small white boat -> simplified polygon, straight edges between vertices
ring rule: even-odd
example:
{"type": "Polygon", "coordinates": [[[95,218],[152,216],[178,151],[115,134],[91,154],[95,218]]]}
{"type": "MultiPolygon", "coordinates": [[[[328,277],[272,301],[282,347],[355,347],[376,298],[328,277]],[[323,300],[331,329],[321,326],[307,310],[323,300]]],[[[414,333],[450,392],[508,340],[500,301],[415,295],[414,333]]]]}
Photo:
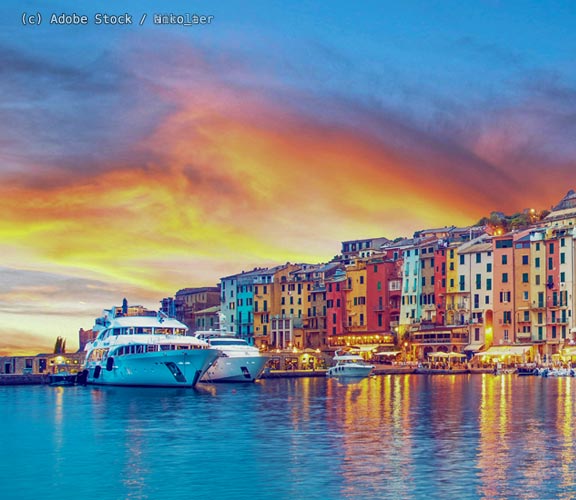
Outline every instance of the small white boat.
{"type": "Polygon", "coordinates": [[[227,335],[220,331],[211,331],[199,331],[194,334],[196,338],[206,341],[212,349],[218,350],[219,355],[215,363],[211,365],[202,378],[202,382],[253,382],[261,376],[268,358],[260,353],[258,348],[250,345],[246,340],[231,335],[227,335]]]}
{"type": "Polygon", "coordinates": [[[369,376],[375,366],[365,362],[361,355],[349,352],[341,353],[340,351],[336,351],[334,358],[336,365],[329,368],[326,373],[328,377],[337,377],[360,378],[369,376]]]}

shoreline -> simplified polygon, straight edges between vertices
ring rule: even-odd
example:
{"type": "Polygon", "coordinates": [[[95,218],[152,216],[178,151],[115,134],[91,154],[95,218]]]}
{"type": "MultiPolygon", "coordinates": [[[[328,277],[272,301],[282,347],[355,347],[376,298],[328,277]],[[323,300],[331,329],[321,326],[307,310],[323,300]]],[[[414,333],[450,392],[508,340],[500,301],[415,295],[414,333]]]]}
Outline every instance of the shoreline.
{"type": "MultiPolygon", "coordinates": [[[[379,365],[373,370],[372,375],[403,375],[407,374],[424,375],[448,375],[475,374],[494,373],[493,369],[473,368],[465,370],[424,370],[411,366],[401,366],[379,365]]],[[[49,374],[0,374],[0,386],[49,385],[49,374]]],[[[294,378],[315,377],[326,377],[326,369],[317,369],[315,370],[272,370],[264,372],[260,378],[265,379],[294,378]]]]}

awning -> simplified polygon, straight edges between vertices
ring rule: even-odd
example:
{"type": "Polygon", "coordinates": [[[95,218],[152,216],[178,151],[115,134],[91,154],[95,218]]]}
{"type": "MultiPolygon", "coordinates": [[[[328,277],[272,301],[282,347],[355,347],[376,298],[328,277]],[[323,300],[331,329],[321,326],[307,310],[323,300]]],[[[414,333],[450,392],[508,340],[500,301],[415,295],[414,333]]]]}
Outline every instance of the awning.
{"type": "Polygon", "coordinates": [[[355,345],[351,346],[352,349],[361,351],[362,352],[369,352],[381,347],[381,344],[368,344],[366,345],[355,345]]]}
{"type": "Polygon", "coordinates": [[[387,351],[385,352],[378,352],[372,354],[375,356],[395,356],[401,353],[401,351],[387,351]]]}
{"type": "Polygon", "coordinates": [[[564,356],[576,356],[576,347],[569,347],[562,350],[561,353],[564,356]]]}
{"type": "Polygon", "coordinates": [[[494,346],[485,351],[476,353],[476,356],[521,356],[531,349],[532,346],[527,345],[523,346],[494,346]]]}
{"type": "Polygon", "coordinates": [[[467,357],[465,356],[467,355],[460,353],[454,352],[450,352],[448,355],[449,358],[459,358],[459,359],[467,357]]]}
{"type": "Polygon", "coordinates": [[[483,343],[472,343],[466,346],[465,346],[463,350],[469,352],[477,352],[481,350],[484,345],[483,343]]]}
{"type": "Polygon", "coordinates": [[[449,356],[449,354],[444,352],[438,351],[440,352],[429,352],[428,355],[429,357],[444,358],[448,358],[449,356]]]}

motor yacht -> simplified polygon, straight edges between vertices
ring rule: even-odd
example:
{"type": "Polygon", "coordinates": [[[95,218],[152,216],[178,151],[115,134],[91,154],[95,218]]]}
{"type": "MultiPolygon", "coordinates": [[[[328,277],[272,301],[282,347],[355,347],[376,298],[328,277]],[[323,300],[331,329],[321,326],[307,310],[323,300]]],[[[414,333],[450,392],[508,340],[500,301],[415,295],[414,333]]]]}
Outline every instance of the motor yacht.
{"type": "Polygon", "coordinates": [[[327,377],[360,378],[369,376],[375,366],[367,363],[366,363],[360,354],[349,352],[345,352],[337,350],[333,359],[336,364],[328,369],[326,373],[327,377]]]}
{"type": "Polygon", "coordinates": [[[93,329],[98,332],[96,339],[86,346],[85,372],[87,384],[108,385],[179,387],[194,387],[218,357],[219,351],[210,347],[207,342],[193,336],[186,336],[187,328],[184,324],[159,312],[150,311],[140,306],[128,307],[125,299],[123,306],[105,310],[103,316],[97,319],[93,329]]]}
{"type": "Polygon", "coordinates": [[[211,348],[218,350],[219,355],[215,363],[210,366],[204,375],[201,380],[205,382],[252,382],[259,378],[263,371],[268,358],[260,353],[258,348],[250,345],[246,340],[230,335],[220,331],[199,331],[195,333],[195,337],[208,343],[211,348]]]}

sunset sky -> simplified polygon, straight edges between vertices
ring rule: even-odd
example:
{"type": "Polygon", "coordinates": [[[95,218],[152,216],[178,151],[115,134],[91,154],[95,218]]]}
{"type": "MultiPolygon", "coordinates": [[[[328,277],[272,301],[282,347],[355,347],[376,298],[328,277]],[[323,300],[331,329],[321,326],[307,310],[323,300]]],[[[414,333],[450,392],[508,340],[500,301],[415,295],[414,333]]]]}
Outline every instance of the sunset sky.
{"type": "Polygon", "coordinates": [[[529,207],[548,209],[576,184],[576,8],[573,1],[544,2],[533,0],[309,2],[249,1],[8,1],[0,7],[0,354],[50,352],[57,336],[67,337],[68,348],[76,349],[78,328],[90,328],[102,309],[127,300],[157,309],[160,300],[185,287],[216,285],[220,277],[258,266],[289,262],[325,262],[338,253],[342,239],[410,236],[415,230],[448,225],[470,225],[494,209],[510,213],[529,207]],[[153,13],[213,15],[211,25],[187,27],[153,25],[153,13]],[[95,12],[133,15],[134,26],[95,26],[95,12]],[[75,13],[89,15],[88,26],[49,25],[50,14],[75,13]],[[22,13],[42,14],[42,26],[23,26],[22,13]],[[143,13],[149,14],[143,26],[138,25],[143,13]]]}

